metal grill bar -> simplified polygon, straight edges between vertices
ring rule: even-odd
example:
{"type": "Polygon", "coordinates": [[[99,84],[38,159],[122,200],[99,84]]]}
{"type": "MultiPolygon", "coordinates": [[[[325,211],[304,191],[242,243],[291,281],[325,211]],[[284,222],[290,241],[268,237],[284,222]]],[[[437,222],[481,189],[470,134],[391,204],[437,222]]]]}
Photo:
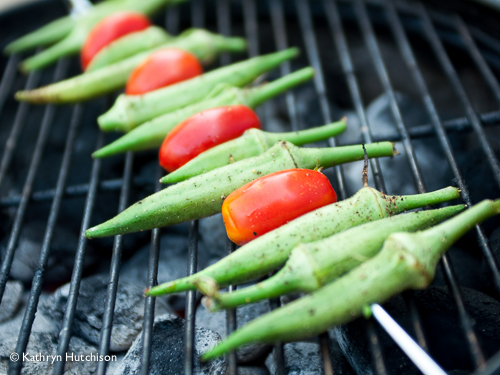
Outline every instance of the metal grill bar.
{"type": "Polygon", "coordinates": [[[455,22],[455,26],[463,40],[466,46],[478,68],[478,69],[484,77],[485,81],[490,87],[498,102],[500,103],[500,86],[495,76],[485,61],[472,37],[470,32],[462,19],[456,14],[454,18],[455,22]]]}
{"type": "MultiPolygon", "coordinates": [[[[87,240],[84,234],[86,230],[89,226],[96,198],[102,161],[101,159],[94,159],[90,176],[89,187],[84,209],[83,218],[80,231],[79,241],[76,253],[73,271],[70,284],[70,288],[62,326],[59,336],[59,341],[57,353],[62,360],[55,362],[54,371],[54,375],[62,375],[64,371],[65,361],[65,354],[68,350],[72,332],[72,324],[74,319],[84,265],[84,259],[86,250],[87,240]]],[[[104,133],[100,133],[97,140],[96,149],[100,149],[104,144],[104,133]]]]}
{"type": "Polygon", "coordinates": [[[10,91],[13,83],[20,57],[17,53],[14,55],[10,56],[3,74],[2,79],[0,83],[0,114],[1,116],[5,102],[10,91]]]}
{"type": "Polygon", "coordinates": [[[382,59],[382,56],[373,29],[364,4],[361,0],[354,0],[354,6],[366,45],[368,49],[374,65],[390,104],[391,109],[397,129],[401,135],[406,157],[418,191],[420,193],[426,192],[423,182],[422,176],[411,141],[400,110],[397,101],[387,69],[382,59]]]}
{"type": "MultiPolygon", "coordinates": [[[[471,130],[470,122],[464,116],[459,118],[445,121],[442,124],[447,133],[460,133],[467,132],[471,130]]],[[[413,126],[408,132],[412,139],[424,138],[434,136],[436,132],[433,125],[429,124],[413,126]]],[[[84,184],[72,185],[67,186],[64,191],[64,197],[76,197],[88,194],[89,184],[85,182],[84,184]]],[[[122,178],[104,180],[99,183],[98,187],[99,191],[113,191],[120,190],[122,186],[122,178]]],[[[494,126],[500,124],[500,111],[495,111],[480,115],[480,120],[484,126],[494,126]]],[[[31,201],[36,202],[41,202],[51,200],[55,197],[55,189],[47,189],[34,192],[31,197],[31,201]]],[[[401,140],[401,136],[395,132],[373,135],[372,142],[390,141],[397,142],[401,140]]],[[[0,198],[0,207],[6,207],[18,205],[21,199],[21,195],[13,195],[4,198],[0,198]]],[[[143,186],[154,185],[154,183],[146,179],[140,178],[133,178],[133,182],[134,186],[142,187],[143,186]]],[[[364,140],[360,138],[344,145],[351,145],[362,143],[364,140]]],[[[377,190],[383,191],[383,189],[377,187],[376,183],[377,190]]],[[[288,93],[294,97],[293,92],[288,93]]],[[[372,161],[378,159],[369,159],[372,161]]]]}
{"type": "MultiPolygon", "coordinates": [[[[195,289],[190,291],[186,292],[186,316],[185,349],[185,375],[191,375],[194,373],[195,328],[196,300],[196,293],[195,289]]],[[[198,219],[190,222],[188,257],[188,267],[187,274],[188,276],[194,274],[197,270],[198,234],[198,219]]],[[[194,1],[192,8],[192,26],[194,27],[203,28],[205,25],[203,1],[194,1]]]]}
{"type": "MultiPolygon", "coordinates": [[[[103,318],[103,327],[101,333],[99,349],[99,355],[105,356],[109,353],[109,349],[112,329],[112,324],[117,293],[123,244],[123,235],[117,235],[114,240],[111,263],[106,302],[103,318]]],[[[127,206],[130,190],[133,159],[133,152],[128,152],[125,157],[125,164],[123,178],[123,185],[120,196],[118,212],[122,212],[127,206]]],[[[106,371],[107,361],[99,361],[97,368],[97,375],[104,375],[106,371]]]]}
{"type": "MultiPolygon", "coordinates": [[[[236,309],[226,309],[226,335],[228,336],[237,329],[237,322],[236,309]]],[[[228,375],[237,375],[237,358],[236,351],[229,351],[228,358],[228,375]]],[[[236,246],[228,237],[226,242],[227,246],[227,251],[228,255],[229,255],[236,250],[236,246]]],[[[230,285],[228,287],[228,293],[232,293],[236,288],[236,286],[230,285]]]]}
{"type": "Polygon", "coordinates": [[[497,352],[493,357],[488,360],[484,369],[476,371],[473,375],[498,375],[500,372],[500,352],[497,352]]]}
{"type": "MultiPolygon", "coordinates": [[[[393,113],[398,129],[401,133],[408,161],[419,192],[422,193],[426,191],[423,181],[415,156],[411,142],[401,115],[389,77],[378,46],[365,6],[361,0],[354,0],[361,27],[371,56],[390,102],[393,113]]],[[[445,254],[442,258],[442,264],[447,283],[449,287],[458,309],[459,315],[470,349],[475,361],[476,366],[480,366],[484,361],[484,357],[479,346],[477,338],[474,332],[469,318],[465,310],[463,300],[448,255],[445,254]],[[483,361],[481,363],[481,356],[483,361]]]]}
{"type": "MultiPolygon", "coordinates": [[[[25,119],[28,112],[29,104],[25,102],[20,103],[8,138],[7,139],[0,163],[0,185],[1,187],[11,161],[14,150],[17,145],[18,137],[24,125],[25,119]]],[[[29,74],[26,84],[25,89],[26,90],[32,89],[38,85],[40,77],[40,73],[35,71],[29,74]]],[[[11,86],[12,80],[8,86],[9,80],[4,74],[2,81],[2,88],[11,86]],[[5,81],[5,87],[3,85],[5,81]]],[[[13,72],[9,72],[13,75],[13,72]]],[[[0,296],[4,293],[2,292],[0,296]]]]}
{"type": "MultiPolygon", "coordinates": [[[[228,0],[220,0],[217,4],[217,17],[218,31],[221,35],[230,36],[231,34],[230,5],[228,0]]],[[[226,335],[228,336],[237,329],[237,324],[236,309],[226,309],[226,335]]],[[[237,360],[236,351],[232,351],[227,355],[228,361],[228,375],[237,375],[237,360]]],[[[232,60],[229,53],[223,53],[220,57],[220,65],[226,65],[230,64],[232,60]]],[[[226,243],[227,253],[229,255],[236,250],[236,245],[227,238],[226,243]]],[[[229,285],[227,289],[229,293],[233,292],[237,286],[229,285]]]]}
{"type": "MultiPolygon", "coordinates": [[[[457,183],[461,191],[462,198],[465,204],[471,207],[472,203],[467,186],[459,169],[443,125],[440,120],[438,113],[421,72],[410,45],[405,35],[400,21],[392,4],[387,3],[388,14],[391,26],[400,50],[403,56],[424,101],[424,103],[439,140],[447,158],[457,183]]],[[[475,227],[478,234],[479,244],[492,273],[497,291],[500,291],[500,273],[498,270],[498,266],[492,252],[487,243],[486,237],[480,225],[475,227]]],[[[466,44],[470,47],[470,42],[466,44]]]]}
{"type": "MultiPolygon", "coordinates": [[[[370,125],[368,122],[361,96],[357,79],[352,61],[347,44],[347,41],[343,29],[337,6],[333,1],[326,1],[327,13],[330,25],[340,58],[343,71],[347,81],[351,94],[352,100],[360,121],[363,140],[367,143],[372,143],[372,138],[370,125]]],[[[412,319],[412,323],[420,345],[425,349],[427,345],[423,331],[422,324],[411,293],[407,294],[408,305],[412,319]]],[[[382,174],[378,160],[375,158],[371,165],[374,170],[374,175],[375,185],[378,190],[386,193],[385,183],[382,174]]],[[[374,360],[376,364],[377,371],[385,371],[384,363],[378,364],[376,363],[381,360],[382,356],[375,354],[381,352],[381,348],[374,348],[374,360]]],[[[373,345],[378,345],[378,339],[371,336],[370,341],[373,345]]],[[[373,331],[368,334],[373,336],[373,331]]]]}
{"type": "MultiPolygon", "coordinates": [[[[315,71],[314,82],[316,91],[318,95],[324,122],[328,123],[332,122],[332,118],[326,94],[326,87],[324,79],[323,71],[319,55],[316,38],[313,29],[311,15],[308,2],[305,0],[296,0],[296,3],[298,11],[299,20],[309,61],[315,71]]],[[[347,193],[342,168],[341,166],[334,166],[337,182],[339,195],[341,199],[347,198],[347,193]]],[[[334,148],[337,144],[334,138],[329,138],[329,145],[334,148]]]]}
{"type": "MultiPolygon", "coordinates": [[[[281,0],[271,0],[270,5],[270,10],[273,28],[273,33],[275,37],[276,49],[281,50],[288,48],[287,34],[286,31],[285,18],[284,18],[281,0]]],[[[287,91],[286,96],[287,107],[291,124],[292,131],[299,131],[298,116],[296,106],[296,102],[294,93],[290,91],[287,91]]],[[[291,65],[290,61],[286,61],[280,65],[280,69],[281,75],[284,76],[291,73],[291,65]]]]}
{"type": "MultiPolygon", "coordinates": [[[[0,272],[0,304],[2,299],[16,248],[17,243],[26,211],[27,206],[32,192],[34,182],[38,169],[39,164],[43,151],[51,126],[55,110],[54,106],[51,105],[46,107],[37,141],[23,189],[22,194],[22,198],[17,210],[16,215],[0,272]]],[[[54,80],[58,80],[62,78],[67,67],[67,60],[63,59],[58,62],[54,76],[54,80]]],[[[12,152],[16,145],[16,140],[12,143],[8,143],[4,156],[12,152]]],[[[17,121],[14,126],[18,125],[17,121]]],[[[28,107],[24,107],[26,111],[28,107]]]]}
{"type": "Polygon", "coordinates": [[[375,370],[378,375],[387,375],[387,369],[383,355],[379,337],[378,336],[375,329],[375,323],[373,317],[367,319],[365,323],[367,334],[371,348],[372,360],[375,366],[375,370]]]}
{"type": "MultiPolygon", "coordinates": [[[[386,2],[386,8],[392,30],[401,53],[411,73],[422,98],[425,106],[436,132],[442,148],[444,151],[461,192],[462,198],[469,207],[472,203],[470,199],[468,190],[457,164],[448,138],[440,120],[437,110],[431,97],[424,79],[419,69],[411,47],[405,34],[402,26],[393,5],[389,2],[386,2]]],[[[482,229],[478,226],[476,226],[479,236],[485,238],[482,229]]],[[[466,316],[464,324],[468,324],[469,320],[466,316]]],[[[484,239],[480,243],[486,244],[484,239]]],[[[448,268],[447,273],[453,271],[448,268]]],[[[461,297],[458,301],[460,307],[461,297]]],[[[444,260],[446,265],[447,259],[444,260]]],[[[474,340],[473,336],[470,340],[474,340]]]]}
{"type": "Polygon", "coordinates": [[[438,36],[427,12],[423,6],[419,6],[418,12],[421,19],[424,32],[428,39],[430,44],[444,71],[447,76],[464,108],[473,128],[477,135],[483,150],[492,169],[496,182],[500,187],[500,165],[496,156],[488,141],[487,137],[481,125],[478,117],[475,112],[461,83],[457,73],[452,64],[438,36]]]}
{"type": "MultiPolygon", "coordinates": [[[[145,307],[142,337],[142,345],[143,343],[142,353],[141,374],[147,375],[149,372],[152,349],[153,332],[155,312],[155,297],[145,297],[145,307]]],[[[151,245],[148,266],[147,287],[150,288],[158,284],[157,278],[159,263],[161,235],[161,228],[154,228],[151,233],[151,245]]],[[[177,7],[173,7],[168,9],[166,13],[165,28],[173,34],[177,34],[179,27],[179,12],[177,7]]],[[[164,170],[158,166],[155,188],[156,191],[160,191],[163,187],[159,180],[164,174],[164,170]]]]}
{"type": "MultiPolygon", "coordinates": [[[[149,372],[150,362],[152,350],[152,345],[153,329],[155,310],[155,304],[156,298],[150,296],[145,298],[144,309],[144,317],[142,337],[142,358],[141,375],[147,375],[149,372]]],[[[159,227],[151,231],[151,239],[150,252],[148,260],[147,289],[157,285],[158,285],[157,275],[158,274],[160,247],[160,240],[161,231],[159,227]]],[[[159,192],[162,188],[162,184],[158,180],[163,176],[164,172],[162,168],[158,166],[157,171],[157,180],[155,190],[159,192]]]]}
{"type": "MultiPolygon", "coordinates": [[[[196,308],[196,290],[191,290],[186,293],[186,328],[185,345],[186,349],[185,366],[185,374],[188,375],[193,374],[194,368],[194,343],[195,327],[194,323],[196,308]]],[[[197,269],[197,255],[198,233],[198,219],[190,222],[188,257],[188,266],[187,275],[189,276],[195,273],[197,269]]]]}
{"type": "MultiPolygon", "coordinates": [[[[326,0],[325,5],[327,18],[331,29],[344,75],[348,85],[352,102],[361,125],[360,129],[363,143],[373,143],[373,136],[371,132],[371,127],[368,121],[365,111],[365,107],[362,99],[358,81],[354,68],[340,17],[337,6],[333,0],[326,0]]],[[[376,159],[370,159],[371,172],[373,173],[375,186],[380,192],[387,193],[383,176],[381,170],[379,161],[376,159]]]]}
{"type": "MultiPolygon", "coordinates": [[[[56,194],[51,207],[38,265],[34,275],[30,294],[21,327],[16,349],[16,353],[25,353],[27,347],[41,292],[45,270],[50,252],[50,248],[63,196],[64,187],[66,182],[70,166],[74,143],[80,123],[82,111],[82,106],[77,104],[74,109],[66,141],[65,149],[56,188],[56,194]]],[[[17,365],[16,371],[20,373],[23,361],[19,361],[14,364],[17,365]]]]}

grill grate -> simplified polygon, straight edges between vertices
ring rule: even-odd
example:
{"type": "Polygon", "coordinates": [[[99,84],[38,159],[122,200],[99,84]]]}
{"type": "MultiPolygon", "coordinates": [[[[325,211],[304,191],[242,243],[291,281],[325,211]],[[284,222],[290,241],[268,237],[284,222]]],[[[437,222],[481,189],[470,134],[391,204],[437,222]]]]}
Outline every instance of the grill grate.
{"type": "MultiPolygon", "coordinates": [[[[277,0],[267,2],[218,0],[214,5],[217,31],[228,36],[233,32],[235,8],[243,15],[243,31],[249,42],[248,55],[252,57],[260,54],[263,34],[259,26],[261,18],[269,18],[276,50],[289,47],[288,22],[298,21],[307,63],[317,70],[313,85],[322,121],[326,123],[333,121],[329,92],[332,88],[327,81],[324,68],[328,62],[321,55],[314,23],[318,17],[326,18],[331,36],[330,47],[336,49],[341,70],[348,88],[352,106],[360,122],[360,142],[369,143],[386,139],[401,142],[416,190],[421,194],[426,188],[413,141],[423,137],[436,137],[466,205],[473,202],[448,135],[455,133],[474,133],[490,167],[493,180],[500,186],[500,165],[484,127],[500,123],[500,110],[477,114],[445,45],[454,44],[466,51],[494,97],[500,105],[500,86],[494,72],[500,71],[500,42],[469,25],[456,14],[448,15],[431,11],[419,2],[394,2],[387,0],[334,0],[285,2],[277,0]],[[353,61],[344,23],[353,19],[359,28],[365,47],[382,90],[387,96],[397,130],[387,134],[374,133],[368,118],[360,80],[353,61]],[[430,120],[430,124],[408,128],[401,112],[387,62],[384,58],[374,26],[386,23],[410,74],[407,82],[415,86],[430,120]],[[439,64],[436,68],[443,72],[465,113],[464,117],[443,121],[407,34],[415,31],[423,36],[439,64]],[[418,22],[404,22],[409,15],[418,22]]],[[[87,104],[73,106],[56,188],[35,190],[35,181],[40,177],[40,164],[57,109],[54,105],[45,107],[38,136],[21,194],[0,197],[0,208],[14,207],[16,211],[0,273],[0,299],[4,292],[27,210],[40,202],[51,202],[43,244],[15,351],[21,353],[26,351],[41,292],[52,240],[63,200],[72,197],[86,195],[69,294],[57,351],[63,357],[68,350],[81,280],[83,275],[87,244],[83,234],[90,225],[98,194],[104,191],[120,192],[118,213],[127,207],[134,187],[147,186],[161,189],[160,184],[133,178],[134,154],[128,153],[125,157],[122,177],[99,180],[106,162],[96,158],[92,163],[89,181],[84,184],[68,184],[75,144],[87,104]]],[[[466,310],[459,284],[449,256],[445,255],[440,263],[460,320],[460,327],[467,342],[472,362],[479,373],[494,373],[500,369],[500,358],[497,353],[488,363],[474,330],[474,325],[466,310]]],[[[99,348],[99,354],[108,354],[124,241],[124,236],[116,236],[113,244],[106,304],[99,348]]],[[[19,144],[19,138],[27,124],[30,105],[20,102],[9,134],[2,142],[3,152],[0,164],[0,188],[4,182],[19,144]]],[[[168,9],[165,20],[167,30],[175,34],[181,29],[183,9],[190,8],[190,22],[193,27],[205,27],[211,4],[200,0],[192,0],[190,5],[168,9]]],[[[186,293],[185,374],[192,374],[194,367],[194,323],[196,308],[196,291],[186,293]]],[[[151,359],[155,298],[146,298],[144,306],[142,373],[147,374],[151,359]]],[[[500,295],[500,274],[497,260],[489,246],[484,228],[476,226],[478,245],[489,268],[495,290],[500,295]]],[[[376,372],[381,375],[389,373],[373,318],[366,322],[366,330],[376,372]]],[[[0,84],[0,116],[5,110],[5,104],[15,85],[16,69],[20,57],[16,55],[8,58],[0,84]]],[[[148,287],[157,284],[161,229],[154,229],[151,234],[151,246],[147,273],[148,287]]],[[[404,295],[417,342],[427,351],[428,345],[413,293],[408,291],[404,295]]],[[[197,271],[198,221],[192,221],[189,228],[188,275],[197,271]]],[[[296,95],[291,91],[285,95],[287,114],[293,130],[300,130],[302,123],[296,95]]],[[[337,166],[334,170],[335,185],[341,199],[345,199],[351,189],[346,181],[343,167],[337,166]]],[[[328,335],[324,334],[319,337],[325,374],[333,374],[328,335]]],[[[387,192],[381,164],[375,159],[370,161],[372,180],[379,191],[387,192]]],[[[57,81],[65,77],[71,61],[64,59],[57,64],[51,80],[57,81]]],[[[277,374],[284,374],[286,360],[282,344],[276,344],[277,374]]],[[[25,89],[37,87],[43,80],[42,73],[31,73],[26,80],[25,89]]],[[[227,311],[227,332],[232,332],[236,326],[236,311],[227,311]]],[[[236,354],[229,355],[229,374],[237,374],[236,354]]],[[[9,373],[17,374],[21,372],[22,361],[10,363],[9,373]]],[[[288,62],[281,66],[281,76],[292,72],[292,64],[288,62]]],[[[54,374],[64,373],[64,361],[55,362],[54,374]]],[[[105,375],[107,362],[100,361],[96,373],[105,375]]],[[[97,136],[96,149],[105,144],[106,136],[101,134],[97,136]]],[[[231,63],[231,56],[223,54],[219,60],[222,65],[231,63]]],[[[265,123],[268,104],[258,111],[265,123]]],[[[235,250],[235,245],[227,241],[228,254],[235,250]]],[[[280,300],[272,300],[272,308],[280,307],[280,300]]],[[[338,143],[331,138],[328,145],[334,146],[338,143]]],[[[157,176],[163,173],[158,167],[157,176]]]]}

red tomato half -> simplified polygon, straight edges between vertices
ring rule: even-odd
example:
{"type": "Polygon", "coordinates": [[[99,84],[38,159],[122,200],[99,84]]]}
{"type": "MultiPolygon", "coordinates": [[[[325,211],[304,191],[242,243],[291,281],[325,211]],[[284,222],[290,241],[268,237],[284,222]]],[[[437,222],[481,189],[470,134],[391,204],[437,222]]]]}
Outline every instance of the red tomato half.
{"type": "Polygon", "coordinates": [[[83,69],[85,70],[92,59],[100,50],[115,40],[134,32],[144,30],[152,24],[147,17],[141,13],[128,11],[123,11],[114,13],[107,17],[103,18],[100,22],[96,24],[90,32],[81,50],[81,64],[83,69]]]}
{"type": "Polygon", "coordinates": [[[129,77],[127,83],[125,91],[126,95],[140,95],[169,85],[201,75],[203,72],[202,66],[196,56],[184,50],[173,48],[167,48],[155,52],[150,55],[140,64],[136,67],[129,77]]]}
{"type": "Polygon", "coordinates": [[[254,111],[243,105],[232,105],[219,107],[206,110],[189,117],[174,128],[165,139],[160,149],[159,155],[160,165],[168,171],[171,172],[179,168],[204,151],[215,146],[238,137],[251,128],[261,128],[260,122],[254,111]]]}
{"type": "Polygon", "coordinates": [[[238,245],[242,245],[304,214],[328,204],[334,203],[338,200],[336,194],[328,180],[322,173],[316,171],[304,169],[291,169],[273,173],[257,179],[237,189],[225,199],[222,208],[222,213],[228,237],[238,245]]]}

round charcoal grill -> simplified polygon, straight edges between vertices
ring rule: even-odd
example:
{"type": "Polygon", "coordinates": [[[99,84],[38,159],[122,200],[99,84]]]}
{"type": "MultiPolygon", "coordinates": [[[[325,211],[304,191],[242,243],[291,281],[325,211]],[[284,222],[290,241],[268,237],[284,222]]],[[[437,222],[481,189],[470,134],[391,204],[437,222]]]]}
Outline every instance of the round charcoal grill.
{"type": "MultiPolygon", "coordinates": [[[[174,34],[189,27],[202,27],[227,35],[247,36],[249,57],[297,45],[303,55],[265,78],[270,80],[310,64],[317,71],[314,81],[262,106],[258,113],[269,130],[296,130],[329,122],[348,115],[348,133],[318,145],[329,146],[392,140],[402,155],[390,160],[371,160],[369,184],[388,194],[412,194],[454,185],[460,187],[462,200],[467,206],[487,198],[500,198],[500,167],[497,155],[500,147],[500,31],[497,10],[475,2],[443,2],[372,0],[265,1],[249,0],[192,1],[170,9],[154,21],[174,34]]],[[[155,151],[92,161],[89,154],[117,136],[98,132],[95,119],[113,103],[114,96],[71,106],[35,106],[13,101],[14,91],[38,87],[79,73],[78,59],[62,59],[52,68],[22,76],[16,69],[22,56],[0,57],[2,76],[0,87],[0,185],[1,245],[0,296],[3,306],[12,303],[5,292],[8,280],[21,279],[27,292],[18,314],[16,353],[23,353],[34,336],[32,328],[41,300],[69,281],[67,299],[54,340],[54,353],[66,358],[71,338],[80,334],[74,330],[80,287],[87,276],[104,273],[107,284],[97,349],[100,355],[112,354],[110,344],[121,269],[140,247],[150,246],[148,268],[142,271],[148,287],[157,284],[160,254],[169,250],[171,236],[188,236],[187,274],[195,273],[198,267],[198,244],[205,236],[198,221],[170,228],[100,240],[86,241],[83,230],[107,219],[134,202],[162,188],[156,181],[163,173],[157,166],[155,151]],[[30,257],[31,271],[22,273],[18,266],[34,227],[39,226],[36,258],[30,257]]],[[[408,344],[392,324],[391,315],[447,373],[500,374],[499,314],[500,276],[498,261],[500,232],[499,221],[491,219],[460,240],[442,260],[432,287],[426,291],[408,292],[373,310],[374,318],[354,322],[317,337],[321,359],[320,370],[327,374],[375,373],[380,374],[418,373],[399,346],[428,374],[439,373],[418,349],[408,344]],[[452,323],[454,332],[442,336],[440,328],[452,323]],[[490,306],[483,312],[478,306],[490,306]]],[[[44,1],[1,15],[0,46],[68,12],[67,4],[59,1],[44,1]]],[[[187,292],[184,305],[170,301],[179,314],[185,316],[182,367],[185,374],[192,374],[199,359],[194,354],[196,308],[201,308],[196,292],[187,292]]],[[[141,374],[160,373],[153,335],[155,299],[144,299],[144,316],[140,354],[141,374]]],[[[361,188],[361,164],[355,163],[325,171],[342,200],[361,188]]],[[[276,344],[269,364],[272,373],[283,374],[301,371],[301,363],[291,358],[286,344],[276,344]]],[[[27,363],[11,361],[0,343],[0,357],[9,374],[19,374],[27,363]]],[[[227,373],[236,374],[239,366],[234,353],[227,357],[227,373]]],[[[237,325],[235,311],[227,311],[227,332],[233,331],[237,325]]],[[[66,363],[61,359],[49,370],[63,375],[66,363]]],[[[224,56],[217,63],[224,65],[248,56],[224,56]]],[[[99,361],[95,373],[104,375],[111,364],[99,361]]],[[[264,367],[265,355],[250,363],[254,367],[264,367]]],[[[269,301],[271,308],[278,308],[286,299],[269,301]]],[[[226,252],[235,251],[235,246],[226,240],[226,252]]]]}

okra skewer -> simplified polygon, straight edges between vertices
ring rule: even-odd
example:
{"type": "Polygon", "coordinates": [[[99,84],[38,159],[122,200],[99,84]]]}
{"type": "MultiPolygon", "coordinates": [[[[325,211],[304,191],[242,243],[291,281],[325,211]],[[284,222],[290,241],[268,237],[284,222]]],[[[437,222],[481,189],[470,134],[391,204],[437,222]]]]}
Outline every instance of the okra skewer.
{"type": "Polygon", "coordinates": [[[62,57],[75,54],[79,52],[88,34],[94,26],[103,18],[118,11],[125,10],[139,12],[150,16],[168,5],[186,1],[184,0],[125,0],[123,1],[111,1],[100,4],[92,8],[85,14],[76,19],[74,26],[68,35],[55,44],[39,53],[25,60],[21,64],[21,70],[25,72],[41,69],[53,63],[62,57]]]}
{"type": "Polygon", "coordinates": [[[301,292],[308,293],[316,290],[358,266],[364,261],[376,255],[389,235],[398,232],[412,232],[428,228],[462,211],[466,206],[458,205],[439,209],[409,213],[386,218],[373,222],[366,223],[321,240],[309,243],[302,243],[293,249],[288,260],[281,270],[273,276],[259,283],[249,287],[237,290],[232,293],[218,293],[215,282],[199,280],[203,285],[197,284],[198,288],[205,294],[212,297],[205,300],[205,306],[214,312],[222,308],[232,308],[245,304],[254,303],[263,299],[274,298],[288,293],[301,292]]]}
{"type": "MultiPolygon", "coordinates": [[[[364,159],[363,145],[328,148],[299,148],[288,142],[279,142],[263,154],[225,166],[171,186],[136,203],[115,217],[104,223],[87,230],[85,234],[87,238],[93,238],[111,236],[166,226],[213,215],[220,212],[225,197],[238,188],[259,177],[284,169],[297,168],[314,169],[318,164],[326,167],[364,159]]],[[[369,158],[377,157],[392,156],[396,153],[391,142],[381,142],[367,145],[366,151],[369,158]]]]}
{"type": "Polygon", "coordinates": [[[346,117],[341,120],[331,124],[300,131],[284,133],[270,133],[254,128],[248,130],[241,136],[205,151],[181,167],[165,176],[165,182],[170,183],[179,182],[192,177],[228,164],[261,154],[274,145],[277,141],[282,140],[290,142],[297,146],[315,142],[336,136],[346,130],[346,117]]]}
{"type": "Polygon", "coordinates": [[[429,193],[405,196],[389,196],[369,187],[364,187],[351,197],[345,200],[318,209],[302,216],[250,242],[214,264],[190,276],[158,285],[147,291],[146,295],[159,295],[196,289],[196,285],[200,279],[207,277],[213,278],[221,288],[231,284],[237,284],[259,278],[280,267],[286,262],[294,248],[301,243],[307,243],[319,240],[370,221],[374,221],[385,218],[410,210],[459,198],[459,190],[453,187],[449,187],[429,193]]]}
{"type": "Polygon", "coordinates": [[[153,25],[144,30],[131,33],[124,36],[114,41],[99,51],[92,59],[84,72],[87,73],[94,71],[126,59],[130,57],[146,51],[152,52],[167,43],[176,39],[167,33],[164,29],[153,25]]]}
{"type": "Polygon", "coordinates": [[[203,75],[180,83],[139,96],[120,95],[110,110],[99,117],[98,122],[102,130],[106,131],[110,130],[128,132],[135,127],[159,116],[203,99],[220,83],[224,83],[238,87],[242,87],[250,83],[262,74],[277,67],[283,62],[291,59],[297,56],[300,51],[296,48],[290,48],[285,50],[257,57],[214,70],[203,75]]]}
{"type": "MultiPolygon", "coordinates": [[[[39,104],[52,103],[58,104],[76,102],[90,99],[97,96],[112,92],[125,86],[128,77],[135,67],[143,61],[152,51],[146,51],[92,72],[86,73],[37,89],[17,92],[15,96],[17,100],[39,104]]],[[[222,51],[239,52],[246,48],[246,42],[243,38],[225,37],[199,29],[194,29],[187,32],[157,48],[158,49],[166,47],[179,48],[195,54],[202,62],[207,63],[211,61],[222,51]]],[[[175,109],[196,101],[200,99],[194,90],[186,91],[182,87],[171,90],[171,98],[178,98],[170,107],[175,109]]],[[[275,58],[271,55],[261,69],[254,69],[247,79],[251,81],[268,69],[272,69],[291,56],[284,52],[275,58]]],[[[230,70],[231,66],[215,70],[219,72],[219,77],[223,83],[226,77],[235,74],[230,70]]],[[[199,89],[203,91],[204,80],[200,80],[198,84],[199,89]]],[[[164,99],[169,100],[168,95],[164,99]]]]}
{"type": "Polygon", "coordinates": [[[129,151],[139,151],[150,149],[159,148],[165,138],[174,127],[187,118],[197,113],[207,109],[228,105],[242,104],[255,108],[263,102],[311,79],[315,71],[311,68],[305,68],[269,83],[258,87],[247,89],[241,89],[223,84],[216,87],[210,95],[204,100],[190,105],[173,112],[160,116],[132,130],[118,139],[93,153],[92,156],[96,158],[108,157],[129,151]]]}
{"type": "Polygon", "coordinates": [[[385,242],[381,251],[373,258],[365,262],[341,278],[308,295],[256,319],[227,337],[224,341],[202,356],[202,361],[210,360],[238,347],[253,342],[264,342],[269,343],[277,341],[285,342],[302,339],[316,335],[335,325],[346,323],[361,315],[364,308],[374,303],[382,303],[391,297],[407,289],[424,289],[432,282],[439,259],[451,245],[475,225],[491,217],[500,213],[500,200],[492,201],[487,200],[480,203],[451,219],[433,228],[417,233],[407,233],[403,232],[392,234],[385,242]]]}

